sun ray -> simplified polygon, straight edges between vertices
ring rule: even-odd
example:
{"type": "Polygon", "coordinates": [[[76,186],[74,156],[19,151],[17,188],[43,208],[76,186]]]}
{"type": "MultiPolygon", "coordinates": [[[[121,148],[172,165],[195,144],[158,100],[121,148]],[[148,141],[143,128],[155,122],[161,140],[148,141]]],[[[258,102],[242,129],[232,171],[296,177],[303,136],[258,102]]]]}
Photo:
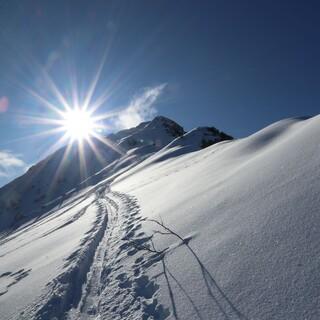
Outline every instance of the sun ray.
{"type": "MultiPolygon", "coordinates": [[[[78,83],[76,75],[76,73],[74,70],[73,73],[70,69],[70,74],[71,90],[71,94],[72,102],[76,109],[78,109],[80,104],[79,98],[78,83]]],[[[69,64],[69,68],[71,67],[69,64]]]]}
{"type": "Polygon", "coordinates": [[[104,66],[106,57],[106,52],[103,56],[98,68],[92,81],[89,87],[88,91],[84,100],[83,106],[84,110],[87,110],[92,99],[92,97],[96,89],[97,84],[100,78],[101,73],[104,66]]]}
{"type": "MultiPolygon", "coordinates": [[[[107,58],[113,42],[114,37],[114,33],[113,35],[109,40],[108,44],[106,46],[102,55],[101,60],[94,77],[90,85],[84,101],[84,108],[87,110],[90,104],[91,108],[92,114],[97,109],[91,104],[93,95],[96,89],[98,83],[100,79],[102,71],[106,63],[107,58]]],[[[106,102],[106,99],[102,100],[106,102]]]]}
{"type": "Polygon", "coordinates": [[[18,115],[17,118],[22,121],[25,122],[32,124],[51,125],[58,126],[62,126],[63,124],[63,120],[61,119],[52,118],[48,118],[40,116],[24,115],[18,115]]]}
{"type": "Polygon", "coordinates": [[[64,129],[60,127],[59,127],[51,129],[39,132],[40,133],[33,134],[18,138],[9,140],[1,143],[2,147],[4,145],[9,145],[15,142],[17,142],[35,139],[38,138],[42,138],[46,136],[50,136],[56,134],[64,132],[64,129]]]}
{"type": "Polygon", "coordinates": [[[90,104],[92,112],[96,112],[101,106],[103,106],[114,93],[116,91],[121,89],[121,86],[123,87],[125,83],[129,81],[130,76],[127,76],[127,80],[123,79],[123,75],[125,75],[125,70],[123,70],[123,72],[118,75],[100,95],[95,101],[90,104]]]}
{"type": "Polygon", "coordinates": [[[42,74],[48,84],[48,85],[52,92],[55,96],[58,101],[59,101],[66,111],[70,110],[71,109],[68,102],[60,91],[57,86],[51,78],[47,71],[44,68],[40,67],[41,72],[42,70],[42,74]]]}
{"type": "Polygon", "coordinates": [[[88,144],[95,155],[97,159],[100,163],[100,164],[105,165],[107,165],[107,162],[105,158],[104,158],[99,150],[93,142],[91,138],[88,138],[87,141],[88,144]]]}
{"type": "Polygon", "coordinates": [[[22,89],[23,88],[32,96],[41,103],[48,108],[53,111],[60,116],[63,114],[63,111],[58,108],[53,104],[45,98],[40,95],[30,88],[28,88],[22,85],[22,89]]]}
{"type": "Polygon", "coordinates": [[[118,115],[121,111],[122,110],[112,110],[114,111],[109,111],[92,117],[96,123],[97,122],[104,120],[113,118],[118,115]]]}
{"type": "Polygon", "coordinates": [[[71,142],[67,134],[65,132],[54,144],[50,146],[42,156],[42,157],[46,157],[48,156],[58,149],[64,146],[64,145],[67,141],[68,143],[71,142]]]}
{"type": "MultiPolygon", "coordinates": [[[[35,69],[40,73],[48,87],[51,92],[61,105],[62,105],[65,111],[71,109],[69,103],[58,88],[58,87],[50,76],[47,69],[43,66],[34,58],[32,54],[28,53],[28,65],[32,66],[32,73],[35,69]]],[[[36,98],[40,102],[45,104],[49,108],[59,114],[64,111],[58,108],[52,103],[32,89],[27,87],[21,83],[18,84],[30,94],[36,98]]]]}
{"type": "Polygon", "coordinates": [[[85,148],[83,142],[84,142],[83,140],[79,140],[78,142],[77,140],[78,147],[78,151],[79,165],[81,181],[83,181],[87,179],[88,177],[87,165],[86,160],[84,148],[85,148]]]}
{"type": "Polygon", "coordinates": [[[96,133],[91,134],[97,139],[107,146],[109,147],[118,153],[122,155],[126,154],[125,153],[122,149],[111,141],[111,140],[96,133]]]}
{"type": "Polygon", "coordinates": [[[70,153],[72,148],[72,144],[70,140],[65,148],[64,153],[59,164],[54,176],[51,183],[49,187],[49,193],[52,192],[56,185],[57,181],[60,176],[64,166],[68,157],[70,153]]]}

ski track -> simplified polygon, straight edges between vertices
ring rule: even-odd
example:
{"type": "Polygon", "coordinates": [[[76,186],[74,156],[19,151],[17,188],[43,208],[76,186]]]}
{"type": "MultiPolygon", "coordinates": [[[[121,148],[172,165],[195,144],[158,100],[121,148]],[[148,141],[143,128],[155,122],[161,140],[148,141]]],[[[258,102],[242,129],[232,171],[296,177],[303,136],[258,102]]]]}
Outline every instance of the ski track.
{"type": "Polygon", "coordinates": [[[146,274],[147,269],[160,262],[163,257],[154,253],[139,249],[139,245],[148,245],[150,238],[141,230],[143,219],[140,214],[140,209],[134,197],[118,192],[111,192],[108,186],[104,187],[99,186],[96,191],[97,218],[92,228],[82,240],[79,249],[72,253],[66,260],[63,272],[46,286],[46,292],[33,304],[19,315],[18,319],[39,319],[43,320],[64,319],[72,320],[79,319],[95,319],[99,320],[106,319],[135,319],[150,320],[154,319],[163,320],[170,316],[170,310],[160,305],[157,298],[159,287],[153,279],[149,278],[146,274]]]}

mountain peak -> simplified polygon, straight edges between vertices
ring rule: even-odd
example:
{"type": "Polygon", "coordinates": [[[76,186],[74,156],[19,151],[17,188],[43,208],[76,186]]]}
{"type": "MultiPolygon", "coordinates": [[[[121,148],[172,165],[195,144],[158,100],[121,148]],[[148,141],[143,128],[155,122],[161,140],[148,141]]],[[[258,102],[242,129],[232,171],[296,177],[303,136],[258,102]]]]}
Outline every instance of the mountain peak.
{"type": "Polygon", "coordinates": [[[168,123],[177,123],[171,119],[161,115],[159,115],[157,116],[152,120],[150,122],[168,123]]]}
{"type": "Polygon", "coordinates": [[[167,133],[171,135],[175,138],[183,135],[185,132],[182,126],[179,125],[179,124],[172,120],[166,117],[159,115],[160,116],[156,116],[153,120],[149,122],[148,127],[150,128],[163,127],[166,129],[167,133]]]}

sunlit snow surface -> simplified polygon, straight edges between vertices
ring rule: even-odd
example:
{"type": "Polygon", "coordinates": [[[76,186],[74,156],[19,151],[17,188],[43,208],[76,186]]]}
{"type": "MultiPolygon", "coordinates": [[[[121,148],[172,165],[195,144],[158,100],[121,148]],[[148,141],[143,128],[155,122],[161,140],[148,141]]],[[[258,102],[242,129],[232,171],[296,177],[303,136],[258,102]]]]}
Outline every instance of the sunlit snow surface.
{"type": "Polygon", "coordinates": [[[221,142],[199,151],[199,130],[172,141],[169,145],[135,166],[121,166],[122,174],[107,178],[65,199],[50,212],[27,224],[0,239],[0,319],[108,319],[309,319],[320,319],[320,278],[318,270],[320,259],[320,238],[318,234],[320,219],[320,179],[320,117],[308,119],[289,119],[274,124],[245,139],[221,142]],[[162,226],[149,219],[157,220],[162,226]]]}
{"type": "Polygon", "coordinates": [[[19,230],[1,240],[0,253],[1,258],[0,269],[0,319],[7,319],[23,310],[39,295],[49,281],[59,273],[61,273],[66,262],[67,257],[74,251],[74,248],[79,247],[81,241],[92,227],[97,218],[97,210],[94,203],[95,197],[93,193],[92,195],[79,198],[71,198],[69,202],[64,204],[59,208],[49,215],[33,222],[32,224],[21,227],[19,230]]]}
{"type": "MultiPolygon", "coordinates": [[[[218,144],[201,151],[184,155],[161,162],[156,162],[144,168],[142,164],[134,169],[138,173],[118,178],[119,182],[113,188],[136,196],[141,207],[143,216],[161,220],[182,237],[192,237],[191,241],[172,250],[166,255],[165,262],[168,277],[161,276],[157,279],[161,289],[161,302],[175,310],[176,318],[184,319],[320,319],[320,288],[319,284],[320,244],[319,230],[320,222],[320,120],[319,116],[308,120],[292,119],[278,122],[245,139],[218,144]]],[[[174,246],[178,240],[175,236],[158,235],[154,243],[160,248],[174,246]]],[[[150,232],[157,227],[153,222],[145,222],[145,228],[150,232]]],[[[163,265],[149,273],[155,275],[164,271],[163,265]]],[[[164,150],[168,157],[171,150],[164,150]]],[[[155,158],[161,158],[162,150],[155,158]]]]}

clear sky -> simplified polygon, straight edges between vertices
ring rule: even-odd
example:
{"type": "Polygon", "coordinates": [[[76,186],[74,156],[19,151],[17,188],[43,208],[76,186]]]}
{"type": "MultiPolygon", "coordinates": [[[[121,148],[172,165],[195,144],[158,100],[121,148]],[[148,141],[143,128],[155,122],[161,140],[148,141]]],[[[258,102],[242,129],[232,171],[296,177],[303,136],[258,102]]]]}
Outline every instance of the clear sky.
{"type": "Polygon", "coordinates": [[[295,116],[319,114],[320,85],[320,5],[318,1],[222,0],[198,1],[150,0],[146,1],[44,0],[12,0],[0,2],[0,185],[4,184],[43,156],[58,138],[58,134],[47,136],[33,136],[53,128],[34,119],[51,117],[53,111],[45,106],[46,101],[60,109],[62,100],[57,97],[57,90],[70,102],[75,88],[82,102],[100,69],[91,101],[101,101],[97,114],[129,108],[138,111],[132,122],[115,118],[105,120],[110,131],[119,129],[137,121],[147,119],[156,113],[170,117],[188,129],[203,125],[212,125],[236,137],[243,137],[277,120],[295,116]]]}

